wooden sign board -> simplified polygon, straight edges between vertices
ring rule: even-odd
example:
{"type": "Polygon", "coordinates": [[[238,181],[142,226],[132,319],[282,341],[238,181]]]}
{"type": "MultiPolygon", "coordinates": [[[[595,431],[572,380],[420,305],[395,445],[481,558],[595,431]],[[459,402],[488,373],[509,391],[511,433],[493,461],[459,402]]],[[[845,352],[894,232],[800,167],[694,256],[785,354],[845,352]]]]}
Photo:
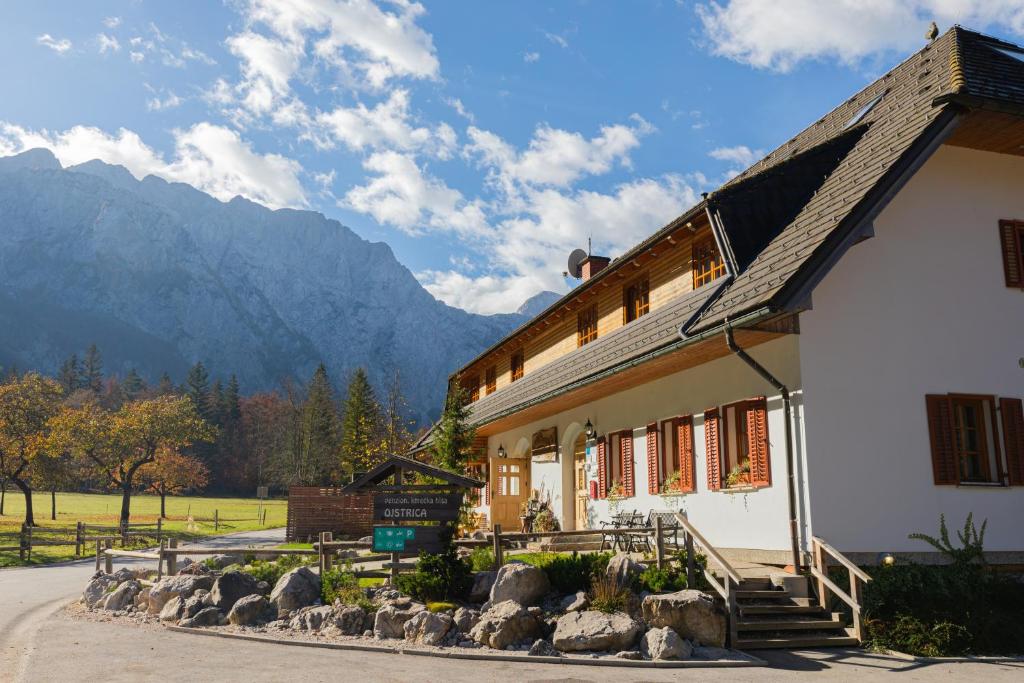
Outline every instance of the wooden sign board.
{"type": "Polygon", "coordinates": [[[416,554],[422,551],[434,554],[442,553],[443,547],[441,536],[443,532],[452,533],[449,524],[440,526],[375,526],[373,530],[373,552],[384,552],[416,554]]]}
{"type": "Polygon", "coordinates": [[[268,497],[268,486],[257,486],[257,499],[264,499],[268,497]]]}
{"type": "Polygon", "coordinates": [[[557,462],[557,427],[552,427],[537,431],[532,437],[532,445],[531,452],[533,460],[537,462],[557,462]]]}
{"type": "Polygon", "coordinates": [[[432,521],[449,522],[457,520],[463,497],[461,493],[416,494],[397,493],[393,494],[379,494],[374,496],[373,505],[373,521],[408,522],[417,522],[432,521]]]}

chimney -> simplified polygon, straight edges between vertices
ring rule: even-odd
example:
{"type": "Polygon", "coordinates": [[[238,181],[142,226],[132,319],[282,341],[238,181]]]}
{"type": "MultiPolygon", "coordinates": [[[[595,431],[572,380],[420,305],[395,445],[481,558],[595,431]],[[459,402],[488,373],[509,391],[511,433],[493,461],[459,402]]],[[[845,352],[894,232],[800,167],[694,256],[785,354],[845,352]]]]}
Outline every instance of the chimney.
{"type": "Polygon", "coordinates": [[[607,257],[593,255],[589,255],[581,264],[581,276],[583,283],[590,279],[610,264],[611,259],[607,257]]]}

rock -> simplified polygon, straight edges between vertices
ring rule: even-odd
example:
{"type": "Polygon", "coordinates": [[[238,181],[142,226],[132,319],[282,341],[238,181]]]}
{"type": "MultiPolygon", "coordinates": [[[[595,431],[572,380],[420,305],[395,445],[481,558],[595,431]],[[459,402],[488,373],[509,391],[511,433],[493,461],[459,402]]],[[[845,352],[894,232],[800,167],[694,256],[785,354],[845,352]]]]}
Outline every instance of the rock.
{"type": "Polygon", "coordinates": [[[644,656],[653,660],[668,660],[689,659],[692,654],[692,647],[688,641],[682,638],[670,627],[650,628],[641,639],[641,651],[644,656]]]}
{"type": "Polygon", "coordinates": [[[405,638],[404,627],[405,623],[418,613],[425,610],[425,605],[402,600],[395,600],[380,607],[376,613],[373,630],[375,637],[380,639],[387,638],[405,638]]]}
{"type": "Polygon", "coordinates": [[[631,648],[642,630],[643,626],[624,613],[607,613],[596,611],[570,612],[559,619],[552,639],[554,646],[562,652],[607,650],[616,651],[631,648]]]}
{"type": "Polygon", "coordinates": [[[210,606],[204,608],[190,618],[183,619],[179,622],[179,626],[189,627],[215,626],[220,624],[221,614],[218,608],[210,606]]]}
{"type": "Polygon", "coordinates": [[[615,580],[620,587],[629,587],[633,585],[634,581],[645,569],[644,565],[631,559],[628,555],[622,554],[617,554],[610,559],[606,569],[606,576],[611,579],[615,580]]]}
{"type": "Polygon", "coordinates": [[[266,581],[259,581],[256,586],[256,592],[260,594],[260,595],[269,596],[272,590],[272,586],[266,581]]]}
{"type": "Polygon", "coordinates": [[[552,643],[544,639],[536,639],[528,651],[529,656],[544,657],[561,657],[562,655],[560,651],[552,645],[552,643]]]}
{"type": "Polygon", "coordinates": [[[132,580],[136,578],[135,574],[130,568],[122,567],[113,573],[112,577],[116,583],[120,584],[126,581],[132,580]]]}
{"type": "Polygon", "coordinates": [[[490,602],[494,605],[506,601],[513,601],[521,605],[535,605],[551,589],[547,576],[544,571],[534,566],[523,563],[511,563],[502,566],[498,572],[490,593],[490,602]]]}
{"type": "Polygon", "coordinates": [[[207,590],[213,587],[213,577],[206,575],[201,576],[185,575],[171,576],[159,581],[150,588],[148,611],[152,614],[159,614],[166,603],[172,598],[177,596],[188,598],[197,590],[202,589],[207,590]]]}
{"type": "Polygon", "coordinates": [[[589,605],[589,600],[585,591],[580,591],[572,595],[566,596],[561,602],[559,606],[562,611],[567,612],[572,612],[585,610],[589,605]]]}
{"type": "Polygon", "coordinates": [[[270,600],[280,612],[285,610],[289,611],[312,605],[319,601],[321,594],[321,584],[320,577],[307,567],[303,566],[292,570],[283,575],[276,583],[270,595],[270,600]]]}
{"type": "Polygon", "coordinates": [[[716,647],[724,647],[726,635],[726,617],[724,609],[709,595],[697,590],[684,590],[673,593],[647,596],[642,603],[643,618],[650,627],[671,627],[680,637],[716,647]]]}
{"type": "Polygon", "coordinates": [[[179,596],[175,596],[166,603],[159,613],[159,620],[162,621],[176,622],[182,617],[185,601],[179,596]]]}
{"type": "Polygon", "coordinates": [[[224,568],[234,564],[241,564],[243,560],[242,556],[229,554],[222,554],[209,557],[204,564],[215,569],[224,569],[224,568]]]}
{"type": "Polygon", "coordinates": [[[473,584],[470,591],[469,597],[469,601],[475,603],[480,603],[489,600],[491,591],[498,573],[497,571],[479,571],[474,574],[473,584]]]}
{"type": "Polygon", "coordinates": [[[228,614],[229,623],[237,625],[253,625],[266,620],[271,616],[272,610],[269,602],[264,595],[253,594],[242,597],[235,601],[228,614]]]}
{"type": "Polygon", "coordinates": [[[134,606],[141,611],[147,611],[150,589],[148,587],[142,589],[135,599],[134,606]]]}
{"type": "Polygon", "coordinates": [[[474,626],[480,621],[480,612],[461,607],[455,611],[454,618],[454,622],[459,631],[463,633],[469,633],[474,626]]]}
{"type": "Polygon", "coordinates": [[[207,600],[209,595],[208,591],[198,590],[191,596],[183,601],[180,619],[191,619],[204,609],[213,606],[208,604],[207,600]]]}
{"type": "Polygon", "coordinates": [[[641,660],[643,657],[640,651],[634,650],[626,650],[618,652],[614,656],[620,659],[631,660],[641,660]]]}
{"type": "Polygon", "coordinates": [[[211,570],[202,563],[196,562],[195,562],[184,565],[177,573],[177,575],[191,575],[202,576],[211,574],[211,570]]]}
{"type": "Polygon", "coordinates": [[[290,619],[289,627],[295,630],[301,630],[318,631],[323,626],[330,623],[333,619],[334,613],[334,608],[330,606],[309,606],[301,609],[290,619]]]}
{"type": "Polygon", "coordinates": [[[341,634],[354,636],[363,633],[365,629],[366,613],[361,607],[350,605],[336,608],[333,620],[334,625],[337,627],[341,634]]]}
{"type": "Polygon", "coordinates": [[[114,577],[98,571],[89,582],[84,590],[82,599],[87,607],[93,608],[100,599],[105,597],[108,587],[116,583],[114,577]]]}
{"type": "Polygon", "coordinates": [[[444,639],[453,625],[453,618],[443,613],[433,613],[426,610],[417,613],[404,624],[404,631],[405,639],[416,643],[433,646],[439,645],[444,639]]]}
{"type": "Polygon", "coordinates": [[[237,600],[246,596],[258,593],[257,580],[250,575],[237,571],[229,571],[217,578],[213,585],[211,592],[211,604],[228,613],[237,600]]]}
{"type": "Polygon", "coordinates": [[[480,616],[480,620],[470,633],[470,637],[478,643],[500,650],[520,641],[537,638],[540,634],[541,629],[540,625],[524,606],[514,601],[507,600],[494,605],[480,616]]]}
{"type": "Polygon", "coordinates": [[[97,608],[112,611],[121,611],[133,605],[134,599],[142,591],[141,584],[137,581],[133,579],[122,582],[114,591],[107,594],[95,603],[97,608]]]}

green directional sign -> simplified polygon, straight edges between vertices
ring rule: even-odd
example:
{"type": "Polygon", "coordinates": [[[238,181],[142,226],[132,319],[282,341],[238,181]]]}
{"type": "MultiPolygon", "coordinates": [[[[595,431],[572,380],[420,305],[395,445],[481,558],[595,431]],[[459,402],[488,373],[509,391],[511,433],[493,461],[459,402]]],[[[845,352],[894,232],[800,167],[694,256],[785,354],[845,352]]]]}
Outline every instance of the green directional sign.
{"type": "Polygon", "coordinates": [[[407,542],[412,541],[416,538],[416,527],[379,526],[373,528],[373,551],[378,552],[401,552],[405,551],[407,542]]]}

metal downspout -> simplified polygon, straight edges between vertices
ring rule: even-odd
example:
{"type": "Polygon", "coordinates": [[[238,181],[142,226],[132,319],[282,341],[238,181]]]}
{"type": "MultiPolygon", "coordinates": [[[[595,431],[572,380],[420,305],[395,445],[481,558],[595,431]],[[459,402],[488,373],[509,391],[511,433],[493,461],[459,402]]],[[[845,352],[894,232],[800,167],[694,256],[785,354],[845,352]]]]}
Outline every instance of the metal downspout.
{"type": "Polygon", "coordinates": [[[801,568],[799,530],[797,516],[796,481],[796,467],[792,433],[790,392],[787,387],[766,369],[736,344],[731,326],[726,319],[725,324],[725,337],[728,348],[744,362],[781,393],[783,404],[787,458],[787,485],[792,558],[792,562],[795,572],[799,575],[801,568]]]}

